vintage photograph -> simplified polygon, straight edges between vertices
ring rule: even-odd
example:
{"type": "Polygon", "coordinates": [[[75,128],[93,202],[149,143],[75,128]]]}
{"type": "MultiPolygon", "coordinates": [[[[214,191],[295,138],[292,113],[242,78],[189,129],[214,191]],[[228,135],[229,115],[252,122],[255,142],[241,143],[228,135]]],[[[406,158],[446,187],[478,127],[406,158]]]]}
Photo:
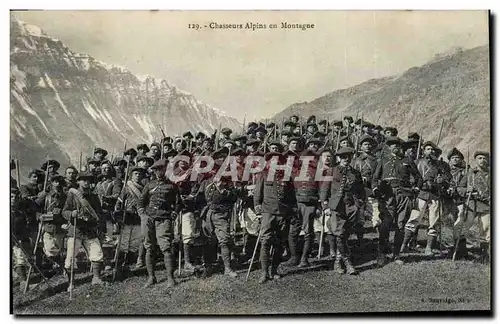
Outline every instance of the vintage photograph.
{"type": "Polygon", "coordinates": [[[491,178],[490,12],[411,10],[390,11],[286,10],[191,11],[187,10],[14,10],[10,12],[10,263],[11,315],[208,315],[379,314],[465,311],[469,314],[492,315],[491,252],[490,240],[491,178]]]}

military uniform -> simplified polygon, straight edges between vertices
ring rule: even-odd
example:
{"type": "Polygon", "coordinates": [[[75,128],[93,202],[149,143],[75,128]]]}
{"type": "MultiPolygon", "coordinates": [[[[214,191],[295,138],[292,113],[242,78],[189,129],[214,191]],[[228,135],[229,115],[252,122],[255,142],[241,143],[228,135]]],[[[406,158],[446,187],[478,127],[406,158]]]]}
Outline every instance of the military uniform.
{"type": "Polygon", "coordinates": [[[230,178],[221,178],[222,185],[220,186],[214,182],[214,176],[202,182],[198,191],[198,199],[206,204],[202,213],[202,232],[205,243],[203,254],[205,266],[208,273],[210,271],[214,249],[214,237],[218,241],[226,274],[232,277],[236,277],[236,273],[231,269],[230,262],[231,258],[230,247],[231,243],[230,228],[231,217],[235,202],[237,201],[238,195],[237,191],[230,178]]]}
{"type": "MultiPolygon", "coordinates": [[[[442,198],[448,187],[451,177],[449,173],[449,169],[443,167],[443,163],[437,160],[430,158],[422,158],[416,161],[417,168],[423,181],[422,186],[418,186],[421,190],[418,195],[418,213],[413,213],[406,225],[406,229],[416,234],[417,228],[424,213],[428,208],[429,214],[429,225],[427,233],[428,237],[427,245],[425,253],[428,255],[432,254],[431,250],[436,240],[438,234],[440,218],[442,213],[442,198]]],[[[434,143],[428,142],[423,144],[423,148],[430,145],[435,147],[434,143]]]]}
{"type": "MultiPolygon", "coordinates": [[[[141,198],[138,202],[137,208],[138,212],[141,217],[141,226],[144,239],[144,245],[146,252],[146,265],[148,273],[148,280],[145,286],[150,286],[156,282],[153,255],[153,245],[158,244],[164,256],[164,261],[167,272],[168,287],[172,287],[175,283],[173,279],[174,263],[172,249],[172,243],[174,236],[174,223],[176,215],[180,210],[181,200],[178,187],[168,179],[157,179],[148,183],[143,189],[141,198]]],[[[153,165],[153,169],[157,168],[162,169],[166,168],[166,161],[160,160],[153,165]]]]}
{"type": "MultiPolygon", "coordinates": [[[[330,220],[332,223],[333,233],[336,237],[340,259],[346,267],[349,274],[355,274],[357,270],[353,269],[350,253],[347,242],[350,235],[358,222],[365,198],[365,192],[362,179],[360,173],[349,165],[346,166],[338,165],[333,169],[332,176],[332,181],[323,183],[320,192],[320,199],[323,203],[323,207],[326,213],[328,210],[332,216],[330,220]]],[[[353,155],[354,151],[350,148],[343,148],[336,153],[338,156],[353,155]]],[[[340,262],[336,263],[337,270],[342,270],[340,262]]]]}
{"type": "MultiPolygon", "coordinates": [[[[414,163],[403,155],[403,152],[395,153],[390,153],[380,155],[372,180],[372,189],[374,194],[378,199],[381,222],[379,229],[379,266],[383,265],[385,259],[384,254],[388,252],[389,234],[392,225],[394,227],[395,233],[393,245],[393,259],[399,263],[402,262],[399,256],[404,239],[411,238],[411,231],[405,236],[405,225],[409,219],[412,208],[412,200],[414,193],[414,187],[411,182],[411,177],[415,178],[415,187],[420,189],[422,182],[421,177],[414,163]]],[[[403,141],[396,137],[390,137],[386,140],[388,145],[395,143],[401,145],[403,141]]]]}
{"type": "Polygon", "coordinates": [[[12,236],[13,236],[14,243],[12,249],[13,262],[14,270],[20,281],[24,282],[27,278],[27,268],[29,264],[28,259],[29,256],[25,253],[30,253],[32,249],[30,242],[29,220],[27,214],[21,209],[19,191],[17,187],[11,187],[11,205],[10,211],[12,236]],[[12,196],[16,195],[13,200],[12,196]]]}
{"type": "MultiPolygon", "coordinates": [[[[260,256],[262,271],[260,282],[264,282],[270,278],[268,272],[270,257],[270,248],[272,243],[274,243],[274,254],[271,263],[271,277],[279,277],[278,271],[278,267],[281,262],[282,252],[282,242],[286,241],[286,236],[291,216],[297,213],[297,203],[293,181],[284,179],[283,178],[282,170],[277,170],[274,179],[268,181],[268,171],[263,171],[257,179],[254,194],[254,204],[257,215],[261,214],[261,245],[260,256]]],[[[276,153],[268,153],[267,158],[274,156],[279,156],[282,154],[276,153]]]]}
{"type": "MultiPolygon", "coordinates": [[[[103,257],[103,253],[99,237],[105,228],[100,202],[98,196],[88,191],[84,193],[84,189],[70,189],[62,212],[63,217],[68,221],[68,229],[67,252],[65,264],[65,269],[70,269],[73,253],[77,253],[82,245],[88,253],[89,258],[92,263],[93,275],[93,283],[101,283],[100,276],[100,271],[102,267],[103,257]],[[77,218],[75,229],[74,225],[74,219],[77,218]]],[[[91,179],[92,175],[85,173],[81,173],[77,179],[91,179]]]]}

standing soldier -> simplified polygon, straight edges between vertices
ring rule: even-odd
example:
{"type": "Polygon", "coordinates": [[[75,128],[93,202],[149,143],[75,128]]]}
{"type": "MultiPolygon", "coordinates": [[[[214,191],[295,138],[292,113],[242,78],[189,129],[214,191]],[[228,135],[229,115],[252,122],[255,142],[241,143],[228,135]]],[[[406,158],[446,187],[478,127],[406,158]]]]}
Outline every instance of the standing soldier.
{"type": "Polygon", "coordinates": [[[103,162],[105,159],[108,153],[105,149],[100,148],[96,148],[94,151],[94,155],[93,159],[99,161],[99,162],[103,162]]]}
{"type": "Polygon", "coordinates": [[[142,196],[142,192],[144,187],[141,181],[145,173],[145,169],[138,167],[133,167],[130,171],[130,180],[124,182],[124,189],[121,191],[116,203],[114,210],[115,214],[122,214],[121,221],[123,225],[122,230],[122,235],[121,246],[118,247],[122,253],[118,256],[120,268],[123,268],[124,265],[128,263],[129,251],[131,246],[137,246],[137,261],[135,264],[135,269],[142,268],[144,260],[140,252],[144,253],[144,247],[141,232],[141,219],[138,213],[138,203],[142,196]]]}
{"type": "MultiPolygon", "coordinates": [[[[155,142],[153,142],[150,146],[150,156],[156,161],[160,160],[161,156],[161,151],[162,147],[159,143],[155,142]]],[[[137,154],[136,155],[137,157],[137,154]]]]}
{"type": "Polygon", "coordinates": [[[462,232],[464,236],[471,227],[476,217],[479,219],[479,236],[481,252],[481,261],[484,263],[489,262],[490,256],[490,222],[491,182],[489,165],[490,153],[483,151],[477,151],[474,155],[476,166],[467,173],[467,177],[462,179],[461,187],[466,189],[466,194],[472,196],[467,207],[468,211],[464,213],[467,217],[465,218],[462,232]]]}
{"type": "MultiPolygon", "coordinates": [[[[451,216],[453,224],[453,242],[459,241],[456,256],[459,259],[466,256],[462,253],[466,252],[466,242],[465,235],[462,239],[461,235],[460,237],[464,219],[462,215],[464,210],[465,194],[464,188],[459,188],[459,184],[466,175],[467,170],[463,166],[464,156],[458,149],[453,148],[447,156],[449,162],[451,177],[450,185],[447,191],[447,194],[444,205],[444,216],[451,216]]],[[[454,253],[452,249],[450,254],[454,253]]]]}
{"type": "Polygon", "coordinates": [[[334,234],[337,240],[337,248],[341,257],[335,261],[335,267],[339,273],[344,273],[341,262],[343,262],[349,275],[358,274],[352,264],[351,257],[347,241],[358,221],[360,210],[365,199],[365,192],[361,176],[361,174],[350,166],[354,152],[353,148],[342,148],[335,152],[340,161],[333,171],[333,179],[329,182],[325,182],[320,190],[320,197],[324,211],[327,215],[331,215],[331,222],[334,222],[335,228],[334,234]]]}
{"type": "Polygon", "coordinates": [[[73,166],[70,166],[66,168],[65,173],[65,183],[63,187],[64,192],[67,193],[67,192],[70,188],[74,188],[76,189],[78,188],[78,184],[76,180],[78,174],[78,170],[73,166]]]}
{"type": "MultiPolygon", "coordinates": [[[[215,249],[215,237],[218,241],[224,265],[224,274],[230,277],[238,277],[231,267],[230,236],[230,227],[231,215],[238,195],[230,176],[228,177],[217,177],[217,174],[213,174],[207,179],[203,180],[198,191],[198,199],[206,204],[202,217],[202,231],[205,241],[203,254],[206,275],[210,275],[211,271],[212,256],[215,249]]],[[[224,147],[211,154],[214,160],[222,160],[226,158],[228,154],[228,149],[224,147]]]]}
{"type": "Polygon", "coordinates": [[[147,145],[148,144],[141,144],[137,145],[137,151],[139,156],[144,156],[150,151],[147,145]]]}
{"type": "Polygon", "coordinates": [[[67,197],[63,189],[65,181],[64,177],[59,175],[54,175],[50,178],[51,188],[49,192],[42,192],[35,201],[42,212],[38,217],[38,221],[43,223],[43,249],[46,256],[50,259],[58,266],[62,264],[60,257],[61,253],[60,253],[64,246],[65,231],[60,227],[67,222],[62,215],[62,211],[67,197]]]}
{"type": "Polygon", "coordinates": [[[265,157],[268,162],[266,169],[261,173],[257,179],[254,194],[254,203],[256,215],[262,215],[261,220],[261,246],[260,255],[262,274],[259,282],[264,283],[270,279],[279,279],[278,267],[281,262],[282,254],[282,243],[285,242],[291,216],[297,212],[297,205],[295,191],[292,179],[285,179],[283,170],[276,170],[273,179],[268,179],[268,173],[273,171],[270,170],[269,160],[274,157],[278,157],[280,164],[286,163],[286,160],[283,155],[277,152],[269,152],[265,157]],[[274,242],[274,253],[271,260],[270,260],[270,248],[274,242]],[[268,272],[270,261],[271,262],[271,277],[268,272]]]}
{"type": "Polygon", "coordinates": [[[174,236],[174,221],[177,213],[180,209],[181,203],[179,191],[176,185],[166,178],[165,174],[167,166],[166,160],[158,160],[152,167],[157,178],[146,184],[142,192],[142,196],[138,203],[137,208],[139,214],[141,218],[141,226],[144,239],[144,245],[146,252],[146,264],[148,275],[148,279],[144,287],[145,289],[156,283],[155,268],[153,253],[154,244],[158,244],[164,257],[164,261],[167,273],[167,288],[171,288],[176,284],[173,278],[174,268],[174,263],[172,249],[172,243],[174,236]]]}
{"type": "Polygon", "coordinates": [[[10,203],[11,227],[14,243],[12,251],[14,271],[16,274],[20,283],[23,284],[27,279],[28,255],[25,254],[32,249],[30,242],[30,229],[28,215],[23,212],[22,208],[20,192],[17,187],[11,187],[10,193],[11,197],[10,203]]]}
{"type": "Polygon", "coordinates": [[[385,254],[389,249],[389,233],[392,225],[395,229],[392,260],[399,264],[404,264],[399,255],[403,247],[409,242],[411,232],[408,232],[404,229],[410,215],[412,208],[412,201],[414,194],[419,192],[422,184],[422,179],[415,164],[405,156],[402,150],[403,141],[397,137],[388,137],[386,141],[390,154],[383,148],[383,153],[379,158],[372,180],[372,188],[373,196],[377,198],[380,214],[381,222],[379,228],[379,246],[377,262],[378,266],[383,266],[385,262],[385,254]],[[411,185],[411,177],[415,178],[415,186],[411,185]]]}
{"type": "Polygon", "coordinates": [[[376,144],[375,140],[369,135],[365,135],[360,138],[359,143],[361,154],[356,158],[354,160],[352,165],[354,169],[360,172],[366,192],[366,197],[367,199],[364,204],[364,209],[360,220],[361,222],[357,228],[358,243],[361,248],[364,229],[364,220],[370,219],[374,228],[379,226],[381,222],[380,219],[377,200],[373,196],[371,188],[373,175],[377,165],[377,158],[373,153],[373,149],[376,144]]]}
{"type": "MultiPolygon", "coordinates": [[[[124,152],[123,160],[126,161],[130,161],[131,165],[135,165],[133,162],[137,155],[138,155],[137,151],[133,148],[130,148],[124,152]]],[[[151,147],[151,150],[153,150],[153,147],[151,147]]]]}
{"type": "MultiPolygon", "coordinates": [[[[421,218],[428,208],[429,214],[429,226],[427,234],[428,236],[427,245],[425,251],[425,255],[433,255],[432,249],[437,239],[440,219],[442,212],[442,195],[446,192],[451,177],[448,170],[443,167],[443,164],[438,161],[436,153],[438,149],[434,143],[428,141],[422,145],[424,157],[418,160],[416,164],[423,181],[422,187],[418,186],[421,190],[418,195],[418,207],[419,213],[412,214],[406,225],[406,229],[416,234],[421,218]]],[[[405,241],[403,246],[406,246],[406,236],[405,241]]]]}
{"type": "Polygon", "coordinates": [[[112,213],[119,193],[113,190],[115,183],[117,188],[122,188],[121,181],[120,179],[118,183],[115,182],[113,177],[114,173],[114,169],[112,167],[110,162],[105,161],[101,166],[101,171],[100,180],[95,187],[94,192],[98,197],[100,201],[102,211],[106,225],[107,230],[106,233],[106,241],[108,242],[112,241],[111,236],[117,232],[116,223],[112,217],[112,213]]]}
{"type": "Polygon", "coordinates": [[[82,244],[88,253],[89,258],[92,263],[93,274],[92,285],[99,285],[103,284],[100,273],[102,268],[103,257],[103,253],[99,237],[99,233],[103,232],[105,228],[102,212],[98,196],[91,191],[91,183],[93,179],[93,175],[83,172],[78,175],[77,180],[79,185],[79,189],[69,189],[62,213],[63,217],[68,221],[68,229],[67,252],[65,263],[65,267],[69,274],[72,261],[76,268],[76,262],[73,255],[78,253],[82,244]],[[74,226],[74,220],[76,217],[76,229],[74,226]]]}

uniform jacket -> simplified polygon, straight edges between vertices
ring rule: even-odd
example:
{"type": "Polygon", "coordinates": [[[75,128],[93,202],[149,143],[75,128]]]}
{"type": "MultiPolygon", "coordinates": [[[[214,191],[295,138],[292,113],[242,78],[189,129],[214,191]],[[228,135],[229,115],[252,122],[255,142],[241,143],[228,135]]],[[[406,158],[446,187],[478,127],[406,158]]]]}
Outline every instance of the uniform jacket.
{"type": "Polygon", "coordinates": [[[178,187],[168,179],[163,180],[151,180],[143,189],[141,198],[139,201],[137,206],[139,214],[145,213],[146,215],[155,219],[164,219],[176,216],[173,214],[179,212],[181,207],[181,200],[178,187]]]}
{"type": "Polygon", "coordinates": [[[67,220],[69,225],[68,232],[68,236],[73,237],[75,233],[75,230],[73,224],[72,212],[76,210],[79,211],[78,215],[76,233],[77,237],[95,238],[106,229],[103,217],[103,214],[98,196],[92,192],[88,193],[83,193],[83,191],[79,189],[71,189],[68,193],[62,212],[62,216],[67,220]],[[86,207],[84,203],[90,205],[91,209],[86,207]],[[76,196],[81,195],[81,199],[76,196]],[[84,204],[81,203],[82,200],[84,204]]]}
{"type": "Polygon", "coordinates": [[[491,186],[491,178],[489,170],[483,170],[476,167],[472,169],[468,172],[467,177],[462,177],[461,187],[467,187],[467,185],[472,186],[477,193],[476,195],[473,195],[469,204],[469,208],[479,213],[486,213],[490,212],[491,186]]]}
{"type": "Polygon", "coordinates": [[[422,158],[417,160],[416,164],[419,172],[422,178],[423,182],[418,198],[423,200],[436,199],[443,195],[446,190],[449,186],[451,178],[451,174],[449,172],[449,167],[442,162],[438,160],[434,160],[425,158],[422,158]],[[439,173],[442,177],[443,181],[440,185],[435,181],[439,173]]]}
{"type": "Polygon", "coordinates": [[[344,214],[343,206],[361,206],[366,197],[362,179],[360,172],[349,166],[345,167],[338,165],[333,168],[331,172],[332,177],[332,181],[326,181],[321,184],[320,193],[320,200],[324,202],[328,201],[328,207],[332,210],[344,214]]]}
{"type": "Polygon", "coordinates": [[[466,193],[466,186],[461,186],[462,180],[466,175],[465,168],[457,167],[450,167],[450,175],[451,175],[449,187],[453,190],[449,198],[451,198],[454,204],[460,204],[465,201],[466,193]]]}
{"type": "Polygon", "coordinates": [[[19,208],[21,206],[13,206],[10,208],[11,220],[11,229],[13,234],[16,238],[18,240],[24,241],[29,239],[30,235],[30,228],[29,224],[28,215],[19,208]]]}
{"type": "Polygon", "coordinates": [[[142,196],[142,191],[144,187],[141,183],[135,183],[129,180],[125,186],[124,190],[120,194],[116,201],[115,210],[117,212],[124,212],[124,224],[140,224],[140,218],[137,207],[140,200],[142,196]]]}
{"type": "Polygon", "coordinates": [[[298,181],[297,178],[300,174],[301,170],[301,165],[294,173],[294,179],[293,183],[295,187],[296,199],[299,203],[311,204],[315,205],[318,204],[319,198],[319,183],[315,180],[317,165],[316,161],[312,160],[307,168],[306,176],[307,180],[303,181],[298,181]]]}
{"type": "Polygon", "coordinates": [[[226,213],[230,211],[234,208],[234,204],[238,198],[238,192],[231,181],[227,180],[225,185],[223,188],[219,188],[213,181],[215,177],[211,177],[202,181],[197,193],[198,200],[201,204],[206,205],[211,210],[218,213],[226,213]]]}
{"type": "Polygon", "coordinates": [[[292,180],[284,181],[280,180],[280,176],[278,171],[276,172],[274,181],[267,181],[268,174],[267,170],[259,174],[259,175],[256,179],[256,185],[254,193],[254,206],[260,205],[262,208],[262,213],[277,214],[281,215],[288,214],[296,207],[297,203],[294,185],[292,180]]]}
{"type": "Polygon", "coordinates": [[[411,177],[413,177],[415,187],[421,188],[422,184],[422,178],[415,164],[410,159],[392,154],[393,153],[388,154],[384,153],[381,160],[380,158],[377,162],[377,166],[372,178],[372,188],[379,188],[382,193],[387,194],[391,194],[395,191],[403,195],[410,196],[412,195],[412,188],[411,177]]]}
{"type": "Polygon", "coordinates": [[[43,214],[48,213],[53,213],[53,220],[49,222],[43,222],[44,231],[52,233],[59,229],[66,221],[62,215],[62,211],[67,198],[67,194],[63,191],[59,192],[52,190],[48,193],[42,193],[35,201],[43,214]]]}
{"type": "Polygon", "coordinates": [[[105,178],[98,182],[94,190],[94,191],[98,196],[101,203],[102,208],[104,212],[108,212],[112,211],[122,187],[122,181],[119,179],[105,178]]]}
{"type": "Polygon", "coordinates": [[[371,180],[375,171],[377,164],[377,159],[375,155],[367,154],[363,152],[357,158],[353,160],[352,165],[354,169],[360,172],[361,176],[366,187],[371,188],[371,180]]]}

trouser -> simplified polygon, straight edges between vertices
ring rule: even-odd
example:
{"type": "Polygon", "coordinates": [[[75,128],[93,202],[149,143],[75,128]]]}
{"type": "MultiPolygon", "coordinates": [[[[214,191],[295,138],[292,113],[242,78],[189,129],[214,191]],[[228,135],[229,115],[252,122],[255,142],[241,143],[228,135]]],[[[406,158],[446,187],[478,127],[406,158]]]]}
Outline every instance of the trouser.
{"type": "Polygon", "coordinates": [[[379,209],[378,200],[372,197],[368,197],[365,203],[364,215],[365,219],[367,219],[371,220],[373,228],[374,227],[380,226],[381,222],[380,214],[379,209]]]}
{"type": "Polygon", "coordinates": [[[23,241],[19,243],[18,242],[19,246],[13,245],[12,255],[13,259],[13,266],[15,267],[19,267],[23,266],[24,267],[29,266],[28,257],[30,257],[25,254],[27,253],[31,253],[33,252],[33,248],[30,243],[29,241],[23,241]]]}
{"type": "MultiPolygon", "coordinates": [[[[314,217],[316,213],[317,206],[313,204],[297,203],[298,211],[298,218],[301,223],[301,229],[304,234],[304,243],[302,255],[302,259],[306,259],[309,254],[312,244],[314,240],[314,217]]],[[[294,240],[298,240],[298,237],[295,237],[294,240]]],[[[291,252],[293,256],[293,252],[291,251],[291,252]]]]}
{"type": "MultiPolygon", "coordinates": [[[[196,221],[193,212],[183,212],[181,217],[182,217],[181,231],[182,237],[182,242],[185,244],[192,244],[194,239],[194,235],[196,227],[196,221]]],[[[177,228],[179,219],[178,217],[176,220],[175,228],[177,228]]]]}
{"type": "Polygon", "coordinates": [[[46,256],[50,258],[52,258],[57,257],[60,253],[61,249],[63,248],[64,244],[65,233],[53,232],[44,232],[43,237],[43,250],[46,256]]]}
{"type": "Polygon", "coordinates": [[[174,223],[172,219],[154,219],[150,217],[146,216],[141,219],[141,226],[142,234],[144,238],[144,246],[147,253],[152,251],[155,244],[159,245],[160,249],[163,254],[167,253],[171,253],[173,237],[174,237],[174,223]]]}
{"type": "Polygon", "coordinates": [[[418,207],[419,213],[414,213],[410,218],[406,224],[406,228],[412,232],[416,232],[419,224],[427,208],[429,212],[429,226],[428,230],[427,235],[437,237],[438,233],[439,220],[441,212],[441,204],[440,200],[436,199],[430,199],[426,201],[422,199],[418,199],[418,207]]]}
{"type": "Polygon", "coordinates": [[[461,238],[465,238],[465,234],[463,231],[464,224],[466,221],[466,219],[464,219],[470,215],[465,215],[464,210],[464,204],[460,204],[458,205],[453,205],[449,206],[448,214],[451,218],[453,222],[453,237],[454,241],[455,241],[461,238]]]}
{"type": "Polygon", "coordinates": [[[490,212],[476,212],[475,216],[473,211],[469,209],[467,213],[467,217],[464,221],[461,233],[462,238],[463,236],[464,238],[467,232],[473,225],[475,220],[478,219],[479,239],[481,243],[490,243],[490,212]]]}
{"type": "Polygon", "coordinates": [[[216,247],[215,242],[215,237],[219,244],[225,268],[229,268],[230,264],[230,251],[229,247],[231,242],[230,230],[231,210],[224,212],[209,210],[205,218],[202,223],[202,229],[203,237],[205,242],[203,251],[204,261],[206,265],[208,265],[213,262],[214,250],[216,247]]]}
{"type": "Polygon", "coordinates": [[[378,205],[380,209],[380,215],[381,223],[379,227],[379,253],[387,253],[389,249],[389,234],[392,226],[395,231],[395,233],[393,245],[394,245],[393,250],[394,255],[399,255],[400,249],[403,242],[405,225],[409,220],[412,207],[412,199],[408,196],[393,193],[386,196],[379,200],[378,205]]]}
{"type": "MultiPolygon", "coordinates": [[[[98,238],[95,238],[77,237],[75,241],[74,237],[69,237],[67,241],[67,253],[65,263],[65,268],[70,269],[74,253],[73,244],[77,254],[80,249],[82,245],[87,252],[90,262],[102,262],[104,257],[102,249],[101,244],[98,238]]],[[[75,261],[74,265],[76,269],[76,254],[74,260],[75,261]]]]}
{"type": "Polygon", "coordinates": [[[271,262],[271,274],[276,274],[278,267],[281,262],[283,242],[286,240],[286,235],[290,220],[284,215],[265,213],[263,213],[261,220],[261,243],[260,258],[262,270],[267,274],[267,269],[268,271],[270,260],[271,262]],[[274,245],[274,253],[271,260],[270,252],[271,245],[274,245]]]}

